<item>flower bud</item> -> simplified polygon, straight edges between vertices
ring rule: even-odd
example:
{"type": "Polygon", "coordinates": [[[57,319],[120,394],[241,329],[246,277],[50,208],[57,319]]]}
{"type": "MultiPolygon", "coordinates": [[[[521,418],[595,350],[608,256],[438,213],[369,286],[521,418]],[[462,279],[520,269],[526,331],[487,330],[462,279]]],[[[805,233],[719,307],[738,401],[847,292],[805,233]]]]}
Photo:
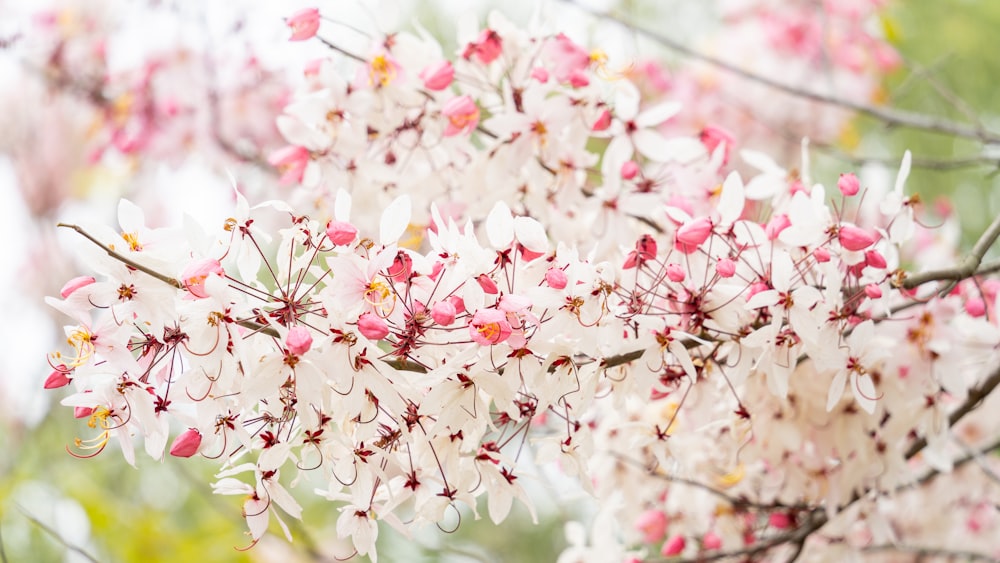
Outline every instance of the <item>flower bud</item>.
{"type": "Polygon", "coordinates": [[[78,419],[87,418],[93,414],[94,409],[90,407],[76,406],[74,409],[74,417],[78,419]]]}
{"type": "Polygon", "coordinates": [[[169,452],[171,456],[187,458],[193,456],[198,450],[202,441],[202,436],[199,430],[193,428],[189,428],[175,439],[170,448],[169,452]]]}
{"type": "Polygon", "coordinates": [[[724,278],[729,278],[736,274],[736,264],[731,258],[722,258],[717,261],[715,268],[717,273],[724,278]]]}
{"type": "Polygon", "coordinates": [[[546,282],[551,288],[559,290],[565,288],[567,284],[567,277],[564,271],[559,268],[552,267],[546,272],[545,277],[546,282]]]}
{"type": "Polygon", "coordinates": [[[331,221],[327,226],[326,233],[331,242],[335,245],[340,246],[349,244],[355,240],[358,231],[353,225],[347,222],[337,221],[331,221]]]}
{"type": "Polygon", "coordinates": [[[358,322],[358,326],[360,333],[370,340],[375,341],[385,338],[390,332],[388,326],[384,320],[370,312],[366,312],[359,317],[358,322]]]}
{"type": "Polygon", "coordinates": [[[864,290],[865,294],[872,299],[879,299],[882,295],[882,291],[878,284],[867,284],[864,290]]]}
{"type": "Polygon", "coordinates": [[[965,304],[965,311],[971,316],[977,318],[984,316],[986,311],[986,307],[984,301],[980,298],[974,297],[968,299],[965,304]]]}
{"type": "Polygon", "coordinates": [[[430,90],[437,91],[443,90],[451,84],[454,78],[455,71],[453,66],[450,61],[444,60],[427,66],[420,72],[419,76],[424,83],[424,87],[430,90]]]}
{"type": "Polygon", "coordinates": [[[708,531],[703,537],[702,541],[702,545],[705,550],[716,550],[722,548],[722,541],[720,537],[713,531],[708,531]]]}
{"type": "Polygon", "coordinates": [[[286,24],[293,30],[289,41],[301,41],[309,39],[315,36],[320,26],[320,16],[318,8],[304,8],[286,19],[286,24]]]}
{"type": "Polygon", "coordinates": [[[436,323],[443,326],[449,326],[454,322],[457,312],[455,305],[448,300],[437,302],[431,309],[431,316],[436,323]]]}
{"type": "Polygon", "coordinates": [[[638,258],[643,261],[655,259],[658,251],[658,246],[656,240],[651,235],[643,234],[636,243],[636,250],[638,254],[638,258]]]}
{"type": "Polygon", "coordinates": [[[63,299],[67,298],[74,292],[79,289],[96,282],[95,278],[90,276],[79,276],[68,281],[61,289],[60,294],[63,299]]]}
{"type": "Polygon", "coordinates": [[[865,260],[867,265],[877,269],[884,269],[887,267],[887,263],[884,257],[877,250],[870,250],[865,252],[865,260]]]}
{"type": "Polygon", "coordinates": [[[686,245],[697,247],[706,241],[712,233],[713,226],[711,220],[707,218],[701,218],[687,222],[678,229],[677,234],[677,240],[686,245]]]}
{"type": "Polygon", "coordinates": [[[860,188],[860,184],[858,179],[855,174],[851,173],[841,174],[838,180],[838,187],[841,193],[846,197],[853,196],[857,194],[860,188]]]}
{"type": "Polygon", "coordinates": [[[495,295],[499,293],[498,288],[493,280],[485,274],[480,274],[476,279],[483,291],[487,294],[495,295]]]}
{"type": "Polygon", "coordinates": [[[643,541],[648,544],[656,543],[662,540],[665,534],[668,522],[667,516],[662,511],[654,509],[650,509],[641,513],[635,521],[634,526],[643,536],[643,541]]]}
{"type": "Polygon", "coordinates": [[[625,180],[631,180],[638,174],[639,170],[639,165],[634,161],[630,160],[623,163],[620,171],[621,177],[625,180]]]}
{"type": "Polygon", "coordinates": [[[441,113],[444,117],[448,119],[448,123],[444,132],[444,136],[453,136],[460,133],[469,134],[477,125],[479,120],[480,112],[475,103],[469,95],[462,95],[451,99],[442,106],[441,113]]]}
{"type": "Polygon", "coordinates": [[[686,546],[686,539],[682,536],[678,535],[672,537],[666,542],[664,544],[661,549],[661,556],[668,557],[678,555],[683,551],[686,546]]]}
{"type": "Polygon", "coordinates": [[[69,384],[71,380],[69,376],[72,371],[64,365],[62,365],[55,368],[46,379],[43,386],[44,389],[52,389],[62,387],[69,384]]]}
{"type": "Polygon", "coordinates": [[[683,282],[686,276],[686,273],[682,267],[678,264],[672,263],[667,266],[666,271],[667,277],[672,281],[676,283],[683,282]]]}
{"type": "Polygon", "coordinates": [[[829,262],[831,258],[831,255],[828,249],[821,247],[817,247],[813,252],[814,257],[818,263],[822,263],[829,262]]]}
{"type": "Polygon", "coordinates": [[[604,109],[598,117],[596,121],[592,124],[591,129],[594,131],[603,131],[609,128],[612,122],[612,118],[608,109],[604,109]]]}
{"type": "Polygon", "coordinates": [[[547,70],[543,67],[536,67],[531,70],[530,77],[536,80],[541,83],[547,83],[549,78],[549,74],[547,70]]]}
{"type": "Polygon", "coordinates": [[[773,240],[777,239],[781,232],[790,226],[791,222],[786,214],[780,214],[773,217],[768,223],[765,228],[765,232],[769,240],[773,240]]]}
{"type": "Polygon", "coordinates": [[[293,326],[286,335],[285,344],[288,352],[299,357],[309,351],[313,340],[310,331],[306,328],[302,326],[293,326]]]}
{"type": "Polygon", "coordinates": [[[877,240],[876,237],[863,229],[852,225],[844,225],[839,228],[838,239],[842,247],[850,251],[860,251],[872,245],[877,240]]]}

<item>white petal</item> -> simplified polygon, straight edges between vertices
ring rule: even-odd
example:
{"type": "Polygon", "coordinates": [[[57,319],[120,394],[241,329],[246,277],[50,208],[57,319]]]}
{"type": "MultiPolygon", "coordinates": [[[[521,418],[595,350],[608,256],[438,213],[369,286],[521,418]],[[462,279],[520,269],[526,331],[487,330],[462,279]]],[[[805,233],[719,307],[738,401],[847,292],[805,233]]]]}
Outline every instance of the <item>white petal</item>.
{"type": "Polygon", "coordinates": [[[118,218],[119,224],[123,232],[137,232],[145,227],[144,215],[141,209],[129,200],[123,198],[120,200],[118,208],[118,218]]]}
{"type": "Polygon", "coordinates": [[[550,246],[548,238],[543,226],[539,222],[532,218],[528,217],[518,217],[513,219],[513,227],[518,241],[527,249],[534,252],[544,253],[548,251],[550,246]]]}
{"type": "Polygon", "coordinates": [[[397,242],[399,238],[405,231],[409,224],[411,215],[411,202],[408,195],[402,195],[394,200],[383,212],[380,223],[380,243],[386,245],[397,242]]]}
{"type": "Polygon", "coordinates": [[[897,194],[902,195],[905,183],[909,175],[911,168],[911,162],[912,160],[911,153],[908,149],[904,154],[894,187],[894,190],[897,194]]]}
{"type": "Polygon", "coordinates": [[[665,136],[655,131],[647,129],[642,129],[637,131],[631,136],[636,149],[639,153],[653,161],[660,162],[666,162],[671,160],[670,147],[665,136]]]}
{"type": "Polygon", "coordinates": [[[826,409],[829,413],[839,401],[843,393],[847,377],[847,372],[842,370],[836,375],[829,389],[826,409]]]}
{"type": "Polygon", "coordinates": [[[502,201],[498,201],[494,206],[487,217],[486,222],[486,227],[487,235],[491,245],[496,249],[504,249],[509,247],[514,237],[514,221],[510,208],[502,201]]]}
{"type": "Polygon", "coordinates": [[[745,195],[743,182],[738,172],[734,171],[728,175],[723,184],[717,209],[720,214],[720,225],[727,226],[738,220],[742,213],[745,205],[745,195]]]}
{"type": "Polygon", "coordinates": [[[337,221],[341,221],[345,222],[349,221],[352,203],[351,195],[343,189],[339,188],[335,197],[334,210],[334,217],[337,221]]]}
{"type": "Polygon", "coordinates": [[[634,120],[636,125],[640,128],[652,127],[660,124],[666,121],[675,115],[681,110],[682,106],[679,102],[669,101],[656,105],[641,112],[634,120]]]}
{"type": "Polygon", "coordinates": [[[874,413],[876,402],[876,391],[871,377],[867,374],[857,376],[852,387],[855,398],[860,407],[870,414],[874,413]]]}
{"type": "Polygon", "coordinates": [[[779,166],[775,162],[771,157],[761,152],[749,150],[742,150],[740,153],[741,158],[748,164],[767,174],[784,176],[786,172],[779,166]]]}

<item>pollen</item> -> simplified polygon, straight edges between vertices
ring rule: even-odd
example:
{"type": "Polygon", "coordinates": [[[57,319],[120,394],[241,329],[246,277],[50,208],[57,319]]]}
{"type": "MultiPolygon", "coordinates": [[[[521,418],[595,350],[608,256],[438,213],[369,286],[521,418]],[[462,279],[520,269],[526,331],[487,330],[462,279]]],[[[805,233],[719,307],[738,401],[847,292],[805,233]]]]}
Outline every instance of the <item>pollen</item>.
{"type": "Polygon", "coordinates": [[[133,232],[129,233],[124,232],[120,234],[124,240],[129,244],[129,246],[132,251],[140,251],[144,248],[138,239],[138,233],[133,232]]]}
{"type": "Polygon", "coordinates": [[[369,81],[371,86],[377,86],[384,87],[391,83],[395,78],[397,74],[396,66],[387,59],[385,55],[378,55],[373,59],[369,65],[369,81]]]}
{"type": "Polygon", "coordinates": [[[368,285],[364,293],[364,298],[365,302],[380,310],[384,315],[388,315],[394,309],[395,303],[395,297],[387,284],[380,280],[373,280],[368,285]]]}

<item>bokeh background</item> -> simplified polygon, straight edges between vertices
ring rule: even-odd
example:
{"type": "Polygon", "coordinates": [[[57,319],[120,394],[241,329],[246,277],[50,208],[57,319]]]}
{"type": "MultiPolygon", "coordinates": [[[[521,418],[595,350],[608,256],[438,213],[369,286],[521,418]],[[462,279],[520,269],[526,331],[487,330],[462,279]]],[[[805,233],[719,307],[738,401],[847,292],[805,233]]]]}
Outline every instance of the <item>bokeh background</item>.
{"type": "MultiPolygon", "coordinates": [[[[305,59],[329,54],[321,44],[289,44],[282,19],[307,2],[116,2],[1,0],[0,5],[0,305],[0,560],[4,561],[320,561],[349,554],[331,532],[337,513],[328,503],[303,496],[307,527],[293,526],[294,543],[272,536],[247,553],[233,549],[246,543],[238,499],[211,495],[208,484],[218,462],[200,459],[155,461],[139,455],[136,469],[125,464],[115,450],[85,461],[68,456],[65,446],[87,429],[59,401],[63,394],[41,389],[49,370],[46,355],[60,346],[62,320],[43,304],[43,295],[55,295],[64,281],[76,274],[73,250],[79,242],[54,228],[57,220],[114,222],[115,202],[124,195],[148,206],[150,223],[167,224],[188,213],[210,224],[230,205],[228,174],[259,194],[274,188],[276,176],[259,162],[279,140],[268,117],[277,114],[305,59]],[[88,100],[100,85],[66,82],[46,69],[53,43],[35,35],[41,30],[89,45],[100,41],[105,23],[115,22],[108,64],[126,71],[157,51],[229,51],[243,66],[174,77],[205,88],[206,76],[223,76],[237,107],[221,107],[195,131],[223,130],[227,136],[206,150],[195,138],[188,147],[159,147],[173,156],[145,169],[125,154],[93,156],[93,105],[88,100]]],[[[995,82],[1000,73],[1000,2],[968,0],[887,1],[874,24],[900,53],[903,65],[879,79],[878,95],[871,102],[1000,130],[1000,103],[995,82]]],[[[941,215],[953,213],[961,217],[961,236],[967,245],[1000,210],[1000,145],[895,127],[862,115],[851,120],[835,139],[813,145],[813,176],[830,182],[840,171],[865,170],[869,175],[892,174],[905,148],[913,151],[916,165],[907,187],[941,215]]],[[[533,526],[522,511],[499,528],[466,516],[457,532],[446,534],[433,528],[415,538],[401,538],[383,529],[378,552],[384,561],[553,561],[565,545],[564,521],[587,518],[587,499],[544,472],[530,485],[541,507],[542,523],[533,526]]],[[[425,29],[440,40],[447,54],[456,50],[456,22],[461,11],[482,19],[490,9],[500,9],[513,21],[528,22],[537,8],[533,0],[480,1],[426,0],[403,2],[319,2],[320,9],[337,9],[339,21],[367,30],[425,29]]],[[[585,3],[589,9],[608,10],[686,44],[697,45],[718,26],[710,3],[685,0],[613,0],[585,3]]],[[[568,2],[546,2],[541,12],[582,42],[603,47],[614,57],[684,63],[684,58],[620,26],[592,16],[568,2]]],[[[356,41],[355,30],[343,25],[337,41],[356,41]]],[[[65,66],[75,64],[77,53],[63,53],[65,66]]],[[[771,153],[797,159],[797,149],[771,153]]],[[[797,147],[796,132],[787,131],[789,146],[797,147]]]]}

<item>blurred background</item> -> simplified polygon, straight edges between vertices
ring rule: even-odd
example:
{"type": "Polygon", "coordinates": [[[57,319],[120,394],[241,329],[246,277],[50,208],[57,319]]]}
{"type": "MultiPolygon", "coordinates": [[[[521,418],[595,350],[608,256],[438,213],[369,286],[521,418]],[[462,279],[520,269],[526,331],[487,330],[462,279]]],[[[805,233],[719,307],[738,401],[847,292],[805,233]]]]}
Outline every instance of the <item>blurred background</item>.
{"type": "MultiPolygon", "coordinates": [[[[49,372],[46,355],[62,346],[62,319],[42,302],[80,271],[72,253],[80,242],[54,228],[58,220],[114,223],[117,199],[128,196],[146,209],[150,225],[175,224],[185,213],[211,225],[231,207],[231,177],[255,200],[283,197],[266,155],[284,144],[272,122],[300,82],[303,62],[331,54],[320,42],[289,43],[283,18],[310,3],[253,1],[0,0],[0,277],[0,307],[6,312],[0,328],[0,550],[1,561],[329,561],[349,554],[332,532],[336,511],[326,502],[301,494],[308,528],[294,527],[292,545],[276,534],[247,553],[233,549],[247,544],[237,498],[213,496],[208,485],[219,463],[198,458],[157,461],[139,455],[135,470],[113,450],[89,460],[73,459],[64,448],[88,429],[58,402],[65,394],[41,388],[49,372]]],[[[320,9],[336,12],[337,23],[320,33],[339,45],[362,44],[380,32],[423,29],[439,39],[447,54],[459,49],[456,25],[462,13],[481,22],[494,7],[526,27],[533,17],[589,46],[603,48],[613,61],[656,62],[669,74],[664,96],[678,95],[685,67],[699,62],[594,12],[608,12],[703,53],[724,58],[736,48],[724,34],[736,25],[751,43],[768,31],[736,21],[747,4],[782,12],[782,2],[650,0],[572,2],[415,0],[402,2],[319,2],[320,9]]],[[[971,130],[1000,129],[995,77],[1000,76],[1000,2],[968,0],[884,1],[862,25],[893,48],[896,58],[880,68],[866,67],[861,102],[962,122],[971,130]]],[[[1000,209],[1000,190],[996,189],[1000,145],[984,140],[894,126],[874,117],[852,115],[812,137],[812,177],[832,187],[838,173],[859,170],[871,181],[893,177],[904,149],[913,151],[915,167],[907,186],[939,216],[961,217],[961,239],[968,245],[1000,209]]],[[[499,528],[466,515],[459,530],[449,534],[431,528],[416,538],[399,538],[383,527],[378,549],[384,561],[554,561],[565,545],[564,522],[587,517],[587,499],[544,472],[531,486],[541,510],[541,524],[532,525],[523,510],[499,528]]],[[[798,165],[800,131],[792,121],[748,124],[744,147],[764,150],[790,169],[798,165]]],[[[823,12],[831,2],[798,2],[823,12]]],[[[755,111],[734,100],[729,105],[751,115],[755,111]]]]}

